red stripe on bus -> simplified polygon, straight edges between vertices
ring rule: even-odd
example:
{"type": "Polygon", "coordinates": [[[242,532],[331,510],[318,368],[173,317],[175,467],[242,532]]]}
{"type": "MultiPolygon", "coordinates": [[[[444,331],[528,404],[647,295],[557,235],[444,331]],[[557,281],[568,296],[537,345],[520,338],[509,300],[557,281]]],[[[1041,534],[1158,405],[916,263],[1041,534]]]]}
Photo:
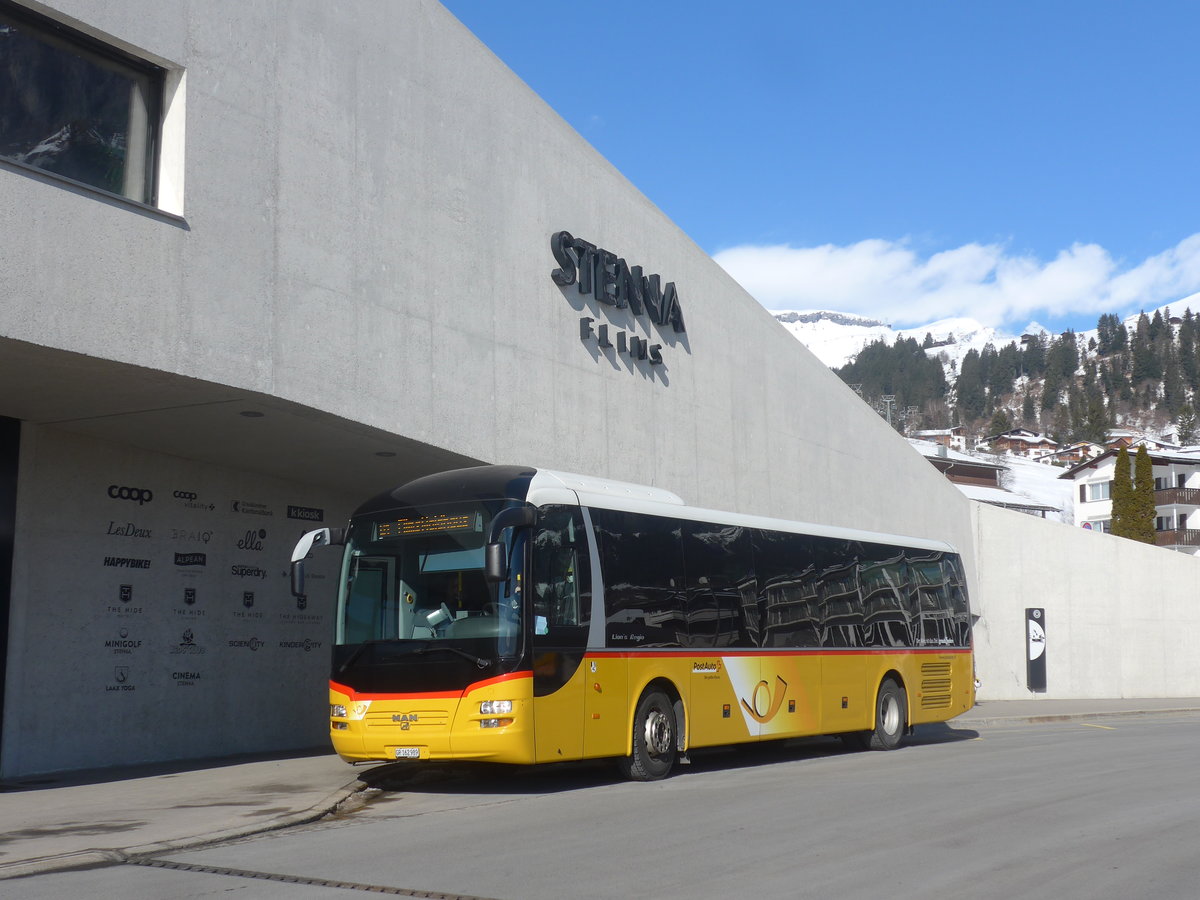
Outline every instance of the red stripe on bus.
{"type": "Polygon", "coordinates": [[[402,700],[441,699],[458,699],[472,691],[508,681],[532,678],[532,672],[527,670],[498,676],[471,684],[459,691],[421,692],[409,693],[389,693],[359,692],[350,687],[331,680],[329,684],[331,690],[347,695],[352,700],[402,700]]]}
{"type": "Polygon", "coordinates": [[[965,655],[971,652],[968,648],[820,648],[789,650],[732,650],[721,648],[686,648],[672,651],[658,650],[588,650],[585,657],[628,658],[669,658],[692,657],[767,657],[823,655],[965,655]]]}

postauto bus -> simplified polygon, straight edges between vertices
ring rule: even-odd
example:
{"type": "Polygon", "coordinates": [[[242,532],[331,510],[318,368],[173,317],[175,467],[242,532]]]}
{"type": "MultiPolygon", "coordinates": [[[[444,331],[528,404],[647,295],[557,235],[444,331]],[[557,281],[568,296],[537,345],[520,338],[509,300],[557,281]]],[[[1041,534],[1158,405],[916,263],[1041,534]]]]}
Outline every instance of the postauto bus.
{"type": "Polygon", "coordinates": [[[960,556],[945,543],[690,508],[678,496],[659,489],[533,468],[481,466],[422,477],[362,504],[345,528],[306,533],[293,552],[293,592],[304,592],[303,561],[314,547],[344,544],[330,685],[330,729],[334,748],[346,761],[489,761],[524,764],[613,757],[629,778],[661,779],[693,748],[832,733],[863,747],[895,749],[914,725],[950,719],[975,705],[969,610],[960,556]]]}

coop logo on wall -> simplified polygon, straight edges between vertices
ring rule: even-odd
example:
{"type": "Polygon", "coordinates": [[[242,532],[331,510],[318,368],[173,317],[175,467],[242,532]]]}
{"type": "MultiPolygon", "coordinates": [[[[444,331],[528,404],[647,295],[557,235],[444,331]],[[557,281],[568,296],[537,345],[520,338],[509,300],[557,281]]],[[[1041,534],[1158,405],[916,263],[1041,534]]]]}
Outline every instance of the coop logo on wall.
{"type": "Polygon", "coordinates": [[[236,513],[270,517],[274,515],[273,511],[268,505],[256,502],[241,500],[233,500],[231,506],[231,510],[236,513]]]}
{"type": "Polygon", "coordinates": [[[107,567],[142,569],[149,569],[152,562],[148,559],[138,559],[107,556],[104,559],[103,565],[107,567]]]}
{"type": "Polygon", "coordinates": [[[195,566],[206,567],[206,553],[180,553],[176,552],[174,555],[174,565],[180,567],[193,567],[195,566]]]}
{"type": "Polygon", "coordinates": [[[170,650],[171,655],[202,655],[206,653],[206,648],[196,643],[192,630],[189,628],[182,632],[181,641],[170,650]]]}
{"type": "Polygon", "coordinates": [[[107,494],[111,499],[127,500],[135,502],[142,505],[153,500],[153,492],[149,489],[111,484],[107,490],[107,494]]]}
{"type": "MultiPolygon", "coordinates": [[[[562,288],[576,283],[580,294],[591,294],[600,302],[618,309],[629,309],[633,315],[645,318],[661,329],[669,324],[676,333],[686,332],[680,300],[674,282],[668,282],[663,288],[659,274],[644,275],[641,266],[629,266],[624,259],[587,241],[573,237],[569,232],[561,231],[551,236],[551,251],[559,267],[552,270],[551,279],[562,288]]],[[[659,365],[663,363],[661,343],[651,344],[648,339],[619,330],[610,335],[608,324],[596,325],[593,317],[581,317],[580,336],[583,341],[594,341],[600,349],[616,348],[617,354],[659,365]]]]}
{"type": "Polygon", "coordinates": [[[267,536],[266,530],[262,529],[254,530],[252,529],[245,532],[244,536],[237,541],[236,547],[241,550],[262,551],[264,547],[264,541],[267,536]]]}
{"type": "Polygon", "coordinates": [[[182,503],[185,507],[193,509],[202,509],[211,511],[215,509],[215,504],[201,502],[197,493],[193,491],[177,490],[173,492],[173,498],[182,503]]]}
{"type": "Polygon", "coordinates": [[[308,521],[321,522],[324,518],[324,510],[319,508],[313,508],[301,506],[287,505],[287,518],[308,521]]]}

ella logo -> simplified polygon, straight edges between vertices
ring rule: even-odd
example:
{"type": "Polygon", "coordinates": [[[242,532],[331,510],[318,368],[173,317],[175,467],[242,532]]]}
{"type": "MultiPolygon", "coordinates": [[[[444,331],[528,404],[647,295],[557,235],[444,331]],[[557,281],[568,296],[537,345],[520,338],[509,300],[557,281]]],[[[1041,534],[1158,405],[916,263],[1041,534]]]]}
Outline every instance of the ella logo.
{"type": "Polygon", "coordinates": [[[243,538],[237,542],[238,549],[245,550],[261,551],[264,547],[263,541],[266,537],[267,533],[265,529],[261,529],[255,530],[251,529],[246,532],[243,538]]]}

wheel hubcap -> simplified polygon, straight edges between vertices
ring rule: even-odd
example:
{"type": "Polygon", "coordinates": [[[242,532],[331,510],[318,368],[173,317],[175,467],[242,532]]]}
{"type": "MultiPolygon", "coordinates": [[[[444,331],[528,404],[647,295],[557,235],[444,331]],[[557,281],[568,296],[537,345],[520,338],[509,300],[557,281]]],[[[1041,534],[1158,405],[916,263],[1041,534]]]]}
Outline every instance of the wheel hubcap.
{"type": "Polygon", "coordinates": [[[898,732],[901,718],[899,704],[895,697],[888,697],[885,701],[881,716],[883,729],[887,734],[894,734],[898,732]]]}
{"type": "Polygon", "coordinates": [[[648,752],[653,756],[663,756],[671,751],[671,724],[667,714],[662,709],[653,709],[647,716],[645,727],[645,744],[648,752]]]}

